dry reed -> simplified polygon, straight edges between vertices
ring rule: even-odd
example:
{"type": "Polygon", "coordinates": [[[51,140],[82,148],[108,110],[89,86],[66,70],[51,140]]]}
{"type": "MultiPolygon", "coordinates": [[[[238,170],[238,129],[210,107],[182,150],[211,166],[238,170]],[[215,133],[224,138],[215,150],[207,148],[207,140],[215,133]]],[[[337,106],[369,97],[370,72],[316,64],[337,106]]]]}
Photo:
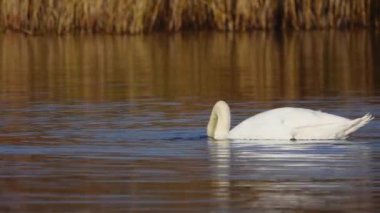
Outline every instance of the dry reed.
{"type": "Polygon", "coordinates": [[[376,0],[195,0],[191,1],[181,0],[0,0],[0,28],[4,31],[10,30],[28,33],[41,33],[52,32],[60,34],[70,32],[85,32],[94,33],[98,32],[113,33],[138,33],[156,30],[177,31],[191,29],[215,29],[225,31],[245,31],[255,29],[272,29],[276,28],[295,29],[322,29],[337,28],[370,27],[380,28],[380,2],[376,0]]]}

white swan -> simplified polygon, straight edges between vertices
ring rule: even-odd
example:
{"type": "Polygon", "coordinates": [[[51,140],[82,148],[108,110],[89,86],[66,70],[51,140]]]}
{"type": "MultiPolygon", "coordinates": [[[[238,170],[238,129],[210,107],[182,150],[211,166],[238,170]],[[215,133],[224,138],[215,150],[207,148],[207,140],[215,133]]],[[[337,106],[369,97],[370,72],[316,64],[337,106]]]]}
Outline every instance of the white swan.
{"type": "Polygon", "coordinates": [[[299,139],[303,140],[320,139],[345,139],[352,133],[369,122],[374,118],[371,114],[367,114],[362,117],[353,120],[338,116],[308,109],[287,107],[274,109],[257,114],[245,120],[229,131],[230,127],[230,109],[227,103],[223,101],[218,101],[213,108],[207,128],[207,135],[212,138],[219,140],[226,139],[265,139],[288,140],[295,140],[299,139]]]}

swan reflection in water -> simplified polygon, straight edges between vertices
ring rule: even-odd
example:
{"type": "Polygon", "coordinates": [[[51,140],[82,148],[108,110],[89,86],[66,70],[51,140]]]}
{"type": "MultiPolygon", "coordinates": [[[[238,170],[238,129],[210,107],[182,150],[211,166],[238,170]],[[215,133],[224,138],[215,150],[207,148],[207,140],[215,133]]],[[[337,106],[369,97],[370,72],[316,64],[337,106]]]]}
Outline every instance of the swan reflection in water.
{"type": "Polygon", "coordinates": [[[345,208],[350,209],[371,208],[372,202],[370,182],[371,170],[368,163],[370,158],[370,151],[366,143],[346,141],[280,141],[258,140],[251,141],[241,140],[225,140],[217,141],[209,139],[208,144],[209,148],[210,162],[214,179],[213,183],[215,196],[221,201],[222,208],[231,207],[235,205],[247,207],[309,209],[317,209],[323,207],[331,210],[345,208]]]}

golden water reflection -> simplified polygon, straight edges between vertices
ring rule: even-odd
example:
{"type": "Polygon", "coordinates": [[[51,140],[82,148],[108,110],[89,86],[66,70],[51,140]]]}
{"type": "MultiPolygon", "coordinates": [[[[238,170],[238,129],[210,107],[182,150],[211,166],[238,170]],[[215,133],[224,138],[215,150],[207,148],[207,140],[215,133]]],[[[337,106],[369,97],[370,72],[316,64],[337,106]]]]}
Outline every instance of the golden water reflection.
{"type": "Polygon", "coordinates": [[[257,32],[250,34],[199,33],[183,34],[159,34],[136,36],[93,36],[31,37],[20,35],[6,34],[0,36],[0,100],[13,102],[44,101],[87,101],[91,102],[106,101],[129,100],[141,98],[156,98],[173,99],[185,97],[249,99],[253,100],[296,99],[307,97],[322,97],[332,95],[371,95],[375,90],[380,76],[374,67],[380,67],[375,59],[379,54],[374,49],[380,46],[378,33],[366,31],[345,32],[329,31],[276,34],[272,32],[257,32]]]}

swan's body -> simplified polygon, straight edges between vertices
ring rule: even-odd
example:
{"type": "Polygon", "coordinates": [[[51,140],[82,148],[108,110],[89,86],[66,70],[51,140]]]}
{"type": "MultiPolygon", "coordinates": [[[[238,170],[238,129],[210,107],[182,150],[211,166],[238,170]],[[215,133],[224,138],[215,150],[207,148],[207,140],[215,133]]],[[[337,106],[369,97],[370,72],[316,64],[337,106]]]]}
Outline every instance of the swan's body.
{"type": "Polygon", "coordinates": [[[308,109],[287,107],[274,109],[257,114],[245,120],[229,131],[230,125],[230,109],[226,102],[222,101],[218,101],[213,108],[207,130],[208,136],[218,140],[225,139],[266,139],[289,140],[336,139],[345,139],[352,133],[372,120],[373,116],[367,114],[363,117],[351,120],[343,117],[308,109]]]}

